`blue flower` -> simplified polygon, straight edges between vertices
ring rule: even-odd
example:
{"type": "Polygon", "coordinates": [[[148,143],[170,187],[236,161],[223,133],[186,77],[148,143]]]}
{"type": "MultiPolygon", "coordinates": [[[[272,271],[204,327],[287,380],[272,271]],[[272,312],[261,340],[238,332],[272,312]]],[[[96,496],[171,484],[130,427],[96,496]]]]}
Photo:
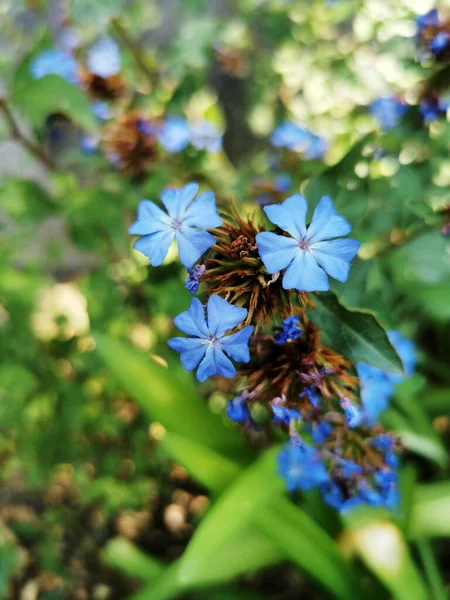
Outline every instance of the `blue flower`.
{"type": "Polygon", "coordinates": [[[290,175],[286,173],[281,173],[276,177],[274,182],[276,191],[283,193],[287,193],[290,189],[292,185],[292,179],[290,175]]]}
{"type": "Polygon", "coordinates": [[[306,397],[314,408],[318,408],[320,401],[320,397],[315,387],[311,385],[307,385],[304,389],[299,395],[299,397],[306,397]]]}
{"type": "Polygon", "coordinates": [[[205,265],[198,265],[188,269],[188,278],[185,283],[185,287],[193,296],[197,292],[199,287],[200,281],[206,269],[205,265]]]}
{"type": "Polygon", "coordinates": [[[440,32],[433,38],[429,44],[429,48],[430,48],[434,55],[438,55],[440,53],[444,51],[448,48],[450,39],[450,33],[443,31],[440,32]]]}
{"type": "Polygon", "coordinates": [[[364,413],[362,409],[357,405],[353,403],[346,399],[344,399],[340,403],[347,421],[348,427],[353,428],[359,426],[362,422],[364,418],[364,413]]]}
{"type": "Polygon", "coordinates": [[[69,54],[56,49],[50,49],[40,53],[31,63],[30,68],[31,73],[34,79],[39,79],[47,75],[57,75],[69,82],[74,84],[78,84],[78,77],[77,73],[78,69],[77,63],[74,57],[69,54]]]}
{"type": "Polygon", "coordinates": [[[310,134],[309,130],[300,127],[290,121],[286,121],[275,128],[271,136],[271,141],[274,147],[284,147],[294,151],[300,151],[305,150],[310,142],[310,134]]]}
{"type": "Polygon", "coordinates": [[[300,411],[293,409],[284,406],[285,399],[281,398],[276,398],[271,402],[271,407],[273,414],[273,423],[278,424],[282,423],[289,426],[291,421],[291,420],[300,419],[301,415],[300,411]]]}
{"type": "Polygon", "coordinates": [[[192,266],[205,251],[215,243],[215,238],[209,233],[202,230],[220,226],[222,221],[216,210],[214,193],[209,191],[203,193],[193,200],[199,188],[197,183],[189,183],[181,189],[165,189],[161,195],[161,199],[168,212],[168,215],[153,202],[148,200],[141,200],[138,209],[138,220],[129,228],[129,233],[142,236],[135,244],[135,248],[149,258],[152,265],[157,266],[161,265],[168,252],[171,242],[175,239],[177,243],[179,256],[182,264],[188,268],[192,266]]]}
{"type": "Polygon", "coordinates": [[[189,143],[191,138],[191,132],[188,122],[183,117],[168,117],[162,125],[158,133],[158,141],[164,149],[171,153],[178,153],[185,149],[189,143]]]}
{"type": "Polygon", "coordinates": [[[192,123],[190,128],[191,144],[198,150],[205,150],[212,153],[218,153],[222,146],[222,136],[219,130],[214,123],[204,120],[192,123]]]}
{"type": "Polygon", "coordinates": [[[99,137],[87,134],[83,134],[80,140],[80,149],[83,154],[88,155],[92,155],[97,151],[99,142],[99,137]]]}
{"type": "Polygon", "coordinates": [[[87,54],[86,61],[86,65],[89,72],[102,78],[108,78],[120,72],[121,66],[121,61],[119,49],[117,44],[112,38],[104,37],[96,41],[90,48],[87,54]]]}
{"type": "Polygon", "coordinates": [[[313,448],[295,440],[291,440],[288,444],[285,444],[278,454],[278,468],[277,472],[285,479],[288,491],[292,491],[300,489],[304,490],[308,490],[318,486],[328,481],[329,476],[318,452],[313,448]]]}
{"type": "Polygon", "coordinates": [[[380,126],[383,130],[388,130],[393,128],[397,125],[407,109],[407,108],[399,99],[394,96],[389,97],[383,97],[379,98],[373,102],[370,107],[370,111],[372,115],[378,122],[380,126]]]}
{"type": "Polygon", "coordinates": [[[312,438],[313,442],[317,445],[321,445],[328,439],[331,434],[333,429],[331,424],[325,421],[321,421],[316,423],[312,430],[312,438]]]}
{"type": "Polygon", "coordinates": [[[304,151],[304,157],[309,160],[316,160],[322,158],[329,146],[329,142],[323,138],[317,135],[311,134],[308,145],[304,151]]]}
{"type": "Polygon", "coordinates": [[[104,121],[111,117],[111,111],[109,106],[106,102],[100,101],[93,101],[90,105],[91,111],[100,123],[104,121]]]}
{"type": "Polygon", "coordinates": [[[417,26],[418,30],[418,34],[420,35],[424,29],[429,28],[438,27],[440,23],[439,22],[438,12],[437,9],[431,9],[427,14],[417,16],[416,21],[417,26]]]}
{"type": "Polygon", "coordinates": [[[169,346],[180,353],[181,362],[186,371],[190,371],[198,367],[197,374],[197,379],[201,382],[214,375],[220,375],[228,378],[235,377],[236,369],[225,353],[236,362],[248,362],[250,358],[248,346],[249,339],[253,331],[253,326],[247,326],[230,335],[226,335],[227,331],[235,327],[243,321],[247,315],[247,310],[243,308],[234,306],[214,293],[209,299],[207,306],[207,318],[202,304],[197,298],[193,298],[189,309],[174,318],[174,322],[178,329],[194,337],[188,338],[175,337],[167,341],[169,346]]]}
{"type": "Polygon", "coordinates": [[[360,246],[359,242],[353,239],[329,239],[347,235],[352,228],[345,218],[336,214],[332,200],[327,196],[322,198],[315,209],[310,226],[306,228],[307,201],[302,195],[296,194],[282,203],[268,206],[263,209],[272,222],[293,237],[287,237],[268,232],[259,233],[256,237],[260,256],[268,272],[273,274],[285,269],[282,284],[284,289],[294,288],[300,291],[310,292],[315,291],[326,291],[330,288],[327,274],[343,283],[347,280],[351,261],[355,256],[360,246]]]}
{"type": "Polygon", "coordinates": [[[242,395],[240,395],[229,402],[227,408],[227,415],[232,421],[237,422],[245,422],[251,420],[251,415],[246,402],[246,398],[242,395]]]}
{"type": "Polygon", "coordinates": [[[356,363],[356,368],[358,376],[360,380],[361,394],[361,398],[365,415],[365,420],[370,424],[374,424],[377,420],[380,414],[389,406],[389,402],[394,392],[394,386],[404,380],[405,376],[408,376],[414,373],[416,359],[415,354],[415,347],[412,341],[405,338],[398,332],[394,331],[389,331],[388,335],[391,342],[402,360],[404,368],[404,375],[393,374],[364,363],[356,363]]]}
{"type": "Polygon", "coordinates": [[[295,315],[283,319],[282,326],[282,331],[276,334],[274,339],[277,344],[282,344],[298,339],[302,334],[302,329],[298,325],[299,321],[299,317],[295,315]]]}

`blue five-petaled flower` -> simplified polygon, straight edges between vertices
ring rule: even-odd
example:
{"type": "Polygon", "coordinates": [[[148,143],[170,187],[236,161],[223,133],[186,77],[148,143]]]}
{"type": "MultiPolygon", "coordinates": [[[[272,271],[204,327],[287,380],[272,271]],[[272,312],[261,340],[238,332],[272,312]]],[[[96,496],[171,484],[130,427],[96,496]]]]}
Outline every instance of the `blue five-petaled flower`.
{"type": "Polygon", "coordinates": [[[180,353],[180,359],[185,370],[190,371],[198,367],[197,378],[201,383],[213,375],[219,375],[230,378],[235,376],[236,370],[232,362],[226,355],[238,362],[248,362],[250,358],[248,344],[249,339],[253,331],[253,326],[247,326],[230,335],[226,335],[228,331],[241,323],[247,317],[247,309],[234,306],[216,294],[210,296],[207,306],[207,318],[203,306],[197,298],[193,298],[189,309],[176,316],[173,323],[182,331],[193,337],[186,338],[176,337],[168,340],[169,346],[180,353]]]}
{"type": "Polygon", "coordinates": [[[306,292],[319,291],[327,291],[329,287],[328,275],[342,282],[347,280],[351,261],[355,256],[360,246],[359,241],[352,239],[330,239],[349,234],[352,228],[344,217],[337,215],[332,201],[328,196],[324,196],[317,205],[308,228],[306,227],[307,201],[302,195],[297,194],[280,203],[264,207],[264,211],[272,222],[293,237],[287,237],[269,232],[259,233],[256,237],[260,256],[268,272],[273,274],[285,269],[282,284],[284,289],[295,289],[306,292]]]}
{"type": "Polygon", "coordinates": [[[162,202],[167,210],[167,214],[153,202],[148,200],[141,200],[138,209],[138,219],[130,226],[129,233],[142,236],[135,244],[135,248],[149,258],[153,267],[161,265],[168,252],[171,242],[175,239],[177,243],[180,262],[189,269],[207,249],[214,245],[215,239],[211,234],[203,230],[218,227],[223,223],[216,210],[215,197],[212,191],[204,192],[194,199],[199,187],[197,183],[189,183],[181,189],[165,189],[161,195],[162,202]]]}

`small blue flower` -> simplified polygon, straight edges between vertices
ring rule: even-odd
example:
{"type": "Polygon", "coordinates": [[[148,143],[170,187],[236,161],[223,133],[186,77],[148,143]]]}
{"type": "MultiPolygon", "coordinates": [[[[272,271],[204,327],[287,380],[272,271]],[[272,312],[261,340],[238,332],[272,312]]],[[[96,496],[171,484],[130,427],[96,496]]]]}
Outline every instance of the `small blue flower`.
{"type": "Polygon", "coordinates": [[[285,173],[280,173],[275,179],[275,187],[277,191],[283,193],[287,193],[290,189],[292,185],[292,179],[289,174],[285,173]]]}
{"type": "Polygon", "coordinates": [[[251,415],[247,405],[246,399],[242,394],[229,402],[227,408],[227,415],[232,421],[241,423],[249,421],[251,419],[251,415]]]}
{"type": "Polygon", "coordinates": [[[276,398],[271,402],[271,407],[273,414],[273,423],[278,424],[282,423],[289,426],[292,420],[300,419],[301,415],[300,411],[293,409],[284,406],[285,399],[281,398],[276,398]]]}
{"type": "Polygon", "coordinates": [[[116,42],[111,37],[103,37],[98,40],[92,45],[88,51],[86,59],[86,65],[89,72],[102,78],[108,78],[120,72],[121,66],[121,61],[119,48],[116,42]]]}
{"type": "Polygon", "coordinates": [[[198,150],[205,150],[214,154],[220,152],[222,145],[222,135],[216,125],[209,121],[203,120],[192,123],[190,127],[191,144],[198,150]]]}
{"type": "Polygon", "coordinates": [[[138,208],[138,219],[130,226],[129,233],[142,236],[135,244],[135,248],[149,258],[152,265],[157,266],[161,265],[168,252],[171,242],[175,239],[177,243],[179,256],[182,264],[188,268],[192,266],[204,252],[214,244],[216,240],[211,234],[203,230],[217,227],[221,225],[222,221],[216,210],[214,193],[210,191],[204,192],[194,199],[199,187],[197,183],[189,183],[181,189],[165,189],[161,195],[161,199],[168,212],[168,215],[152,201],[146,200],[141,201],[138,208]]]}
{"type": "Polygon", "coordinates": [[[197,378],[201,383],[213,375],[220,375],[228,378],[235,377],[236,369],[225,353],[236,362],[248,362],[250,358],[248,346],[248,342],[253,330],[253,326],[247,326],[232,334],[226,336],[226,332],[240,324],[247,315],[247,310],[243,308],[234,306],[214,293],[209,299],[207,306],[207,318],[203,306],[197,298],[193,298],[189,309],[175,317],[174,322],[178,329],[194,337],[186,338],[176,337],[168,340],[169,346],[180,353],[181,362],[185,370],[190,371],[198,367],[197,378]]]}
{"type": "Polygon", "coordinates": [[[31,73],[34,79],[39,79],[47,75],[57,75],[69,82],[75,84],[79,82],[77,73],[78,69],[77,62],[73,56],[65,52],[55,49],[50,49],[40,53],[31,63],[30,68],[31,73]]]}
{"type": "Polygon", "coordinates": [[[304,157],[309,160],[316,160],[322,158],[326,152],[329,146],[329,142],[323,138],[317,135],[311,134],[309,142],[304,152],[304,157]]]}
{"type": "Polygon", "coordinates": [[[185,283],[185,287],[193,296],[197,292],[199,287],[200,281],[206,269],[205,265],[195,265],[197,266],[188,269],[188,278],[185,283]]]}
{"type": "Polygon", "coordinates": [[[318,408],[320,401],[320,397],[315,387],[310,385],[306,386],[302,392],[299,396],[302,397],[306,397],[314,408],[318,408]]]}
{"type": "Polygon", "coordinates": [[[431,41],[429,44],[430,51],[431,50],[435,56],[446,50],[449,46],[450,38],[450,33],[443,31],[437,34],[431,41]]]}
{"type": "Polygon", "coordinates": [[[331,434],[333,430],[332,425],[325,421],[320,421],[313,427],[312,432],[312,438],[313,442],[317,445],[321,445],[328,439],[331,434]]]}
{"type": "Polygon", "coordinates": [[[397,125],[407,109],[407,108],[399,99],[394,96],[389,97],[383,97],[379,98],[373,102],[370,107],[370,111],[372,115],[378,122],[380,126],[383,130],[388,130],[393,128],[397,125]]]}
{"type": "Polygon", "coordinates": [[[99,142],[99,138],[96,136],[85,134],[80,138],[80,149],[83,154],[88,155],[92,155],[97,151],[99,142]]]}
{"type": "Polygon", "coordinates": [[[158,141],[164,149],[171,153],[178,153],[185,149],[191,140],[191,132],[188,122],[183,117],[168,117],[160,128],[158,135],[158,141]]]}
{"type": "Polygon", "coordinates": [[[103,122],[111,117],[111,111],[109,106],[106,102],[102,101],[93,101],[90,105],[91,111],[98,120],[99,122],[103,122]]]}
{"type": "Polygon", "coordinates": [[[342,477],[346,479],[352,478],[355,476],[360,475],[362,472],[361,466],[352,460],[346,459],[338,459],[338,463],[342,470],[342,477]]]}
{"type": "Polygon", "coordinates": [[[282,331],[276,334],[274,339],[277,344],[284,344],[290,341],[296,340],[301,336],[303,331],[298,325],[299,321],[299,317],[295,315],[283,319],[282,326],[282,331]]]}
{"type": "Polygon", "coordinates": [[[364,414],[360,407],[348,400],[344,399],[340,403],[346,417],[347,423],[350,428],[354,428],[360,425],[364,418],[364,414]]]}
{"type": "Polygon", "coordinates": [[[308,490],[318,486],[328,481],[329,476],[318,452],[313,448],[302,443],[298,443],[295,439],[283,446],[278,455],[278,468],[277,472],[285,479],[288,491],[292,491],[300,489],[304,490],[308,490]]]}
{"type": "Polygon", "coordinates": [[[439,22],[438,12],[437,9],[432,9],[427,13],[423,15],[416,16],[416,22],[418,30],[418,34],[420,35],[424,29],[429,28],[438,27],[440,23],[439,22]]]}
{"type": "Polygon", "coordinates": [[[328,196],[324,196],[317,205],[308,228],[306,226],[307,203],[305,198],[298,193],[281,203],[268,206],[263,209],[272,222],[293,237],[287,237],[268,232],[259,233],[256,237],[260,256],[268,272],[273,274],[285,269],[282,284],[284,289],[295,289],[306,292],[319,291],[326,291],[330,288],[327,274],[341,282],[347,281],[351,261],[355,256],[360,246],[359,241],[352,239],[329,239],[347,235],[351,230],[351,226],[344,217],[337,215],[332,201],[328,196]]]}
{"type": "Polygon", "coordinates": [[[309,130],[300,127],[290,121],[285,121],[285,122],[277,126],[271,136],[271,141],[274,147],[284,147],[294,151],[304,151],[310,142],[310,134],[309,130]]]}
{"type": "Polygon", "coordinates": [[[358,376],[360,380],[361,392],[361,398],[365,414],[365,420],[370,424],[374,424],[377,420],[379,416],[388,406],[391,398],[394,392],[394,386],[404,380],[406,376],[409,376],[414,373],[416,360],[415,353],[415,347],[412,341],[405,338],[397,331],[389,331],[388,335],[391,342],[402,360],[404,368],[404,375],[393,374],[364,363],[356,363],[356,368],[358,376]]]}

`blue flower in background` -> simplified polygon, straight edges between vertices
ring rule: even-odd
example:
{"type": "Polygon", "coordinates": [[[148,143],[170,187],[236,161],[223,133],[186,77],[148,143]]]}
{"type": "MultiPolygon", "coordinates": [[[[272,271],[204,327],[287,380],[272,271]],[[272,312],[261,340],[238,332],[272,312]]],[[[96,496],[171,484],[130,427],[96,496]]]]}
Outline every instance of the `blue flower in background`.
{"type": "Polygon", "coordinates": [[[90,155],[94,154],[97,150],[99,142],[99,138],[96,136],[85,134],[80,138],[80,149],[82,153],[86,155],[90,155]]]}
{"type": "Polygon", "coordinates": [[[276,334],[274,339],[277,344],[283,344],[289,341],[298,339],[302,334],[302,329],[298,326],[299,320],[299,316],[293,315],[283,320],[282,325],[282,331],[276,334]]]}
{"type": "Polygon", "coordinates": [[[285,269],[282,284],[284,289],[295,289],[306,292],[319,291],[326,291],[330,288],[327,274],[341,282],[347,281],[351,261],[355,256],[360,246],[359,241],[352,239],[329,239],[347,235],[351,230],[351,226],[344,217],[337,215],[332,201],[328,196],[322,197],[315,210],[310,225],[306,228],[307,201],[302,195],[296,194],[282,203],[268,206],[263,209],[272,222],[293,237],[287,237],[268,232],[259,233],[256,237],[260,256],[268,272],[273,274],[285,269]]]}
{"type": "Polygon", "coordinates": [[[78,84],[78,74],[77,76],[78,66],[76,60],[72,55],[56,49],[51,49],[42,52],[34,58],[30,65],[30,71],[34,79],[39,79],[47,75],[57,75],[69,82],[74,84],[78,84]]]}
{"type": "Polygon", "coordinates": [[[328,439],[332,432],[333,428],[331,424],[325,421],[320,422],[316,423],[312,430],[311,434],[313,442],[317,445],[321,445],[328,439]]]}
{"type": "Polygon", "coordinates": [[[300,397],[306,397],[313,407],[316,408],[319,406],[320,401],[320,397],[315,387],[311,386],[312,385],[307,385],[299,396],[300,397]]]}
{"type": "Polygon", "coordinates": [[[244,395],[240,395],[229,402],[227,408],[227,415],[232,421],[241,423],[251,420],[251,415],[244,395]]]}
{"type": "Polygon", "coordinates": [[[161,200],[169,214],[167,214],[153,202],[148,200],[142,200],[138,206],[138,220],[130,226],[129,233],[142,236],[135,244],[135,248],[149,258],[153,267],[161,265],[168,252],[171,242],[175,239],[177,243],[180,260],[185,267],[190,268],[207,249],[214,245],[215,239],[211,234],[202,230],[218,227],[223,223],[216,210],[214,193],[210,191],[202,193],[194,200],[199,188],[198,183],[189,183],[181,189],[165,189],[161,195],[161,200]]]}
{"type": "Polygon", "coordinates": [[[276,127],[271,136],[271,142],[276,147],[284,147],[293,151],[306,149],[310,140],[310,132],[307,130],[298,126],[294,123],[290,121],[286,121],[276,127]]]}
{"type": "Polygon", "coordinates": [[[290,175],[286,173],[280,173],[275,179],[275,186],[276,190],[280,192],[285,193],[289,191],[292,185],[292,179],[290,175]]]}
{"type": "Polygon", "coordinates": [[[394,386],[402,381],[408,376],[414,373],[416,361],[415,351],[415,347],[412,341],[405,338],[397,331],[390,331],[388,335],[391,342],[402,360],[404,367],[404,375],[400,375],[383,371],[380,369],[364,363],[356,363],[356,368],[358,376],[360,380],[361,392],[361,398],[365,415],[365,419],[370,424],[374,424],[377,420],[380,414],[389,406],[389,402],[394,392],[394,386]]]}
{"type": "Polygon", "coordinates": [[[354,428],[360,425],[363,420],[364,416],[363,410],[357,405],[348,400],[341,400],[341,406],[344,411],[345,416],[347,421],[348,427],[354,428]]]}
{"type": "Polygon", "coordinates": [[[374,101],[370,106],[370,111],[372,115],[378,122],[380,126],[383,130],[388,130],[394,128],[399,123],[401,118],[407,110],[407,106],[394,96],[389,97],[381,97],[374,101]]]}
{"type": "Polygon", "coordinates": [[[198,150],[205,150],[212,153],[217,153],[221,150],[222,144],[222,135],[216,125],[209,121],[204,120],[200,121],[197,121],[191,124],[190,128],[191,144],[198,150]]]}
{"type": "Polygon", "coordinates": [[[307,147],[304,152],[304,157],[309,160],[316,160],[322,158],[329,146],[329,142],[323,138],[317,135],[311,134],[308,146],[307,147]]]}
{"type": "Polygon", "coordinates": [[[91,111],[98,120],[99,122],[103,122],[111,117],[111,111],[109,106],[107,102],[101,101],[93,101],[90,105],[91,111]]]}
{"type": "Polygon", "coordinates": [[[311,447],[299,442],[294,439],[283,446],[278,455],[278,474],[282,476],[285,480],[288,491],[300,490],[308,490],[323,484],[329,480],[329,475],[317,451],[311,447]]]}
{"type": "Polygon", "coordinates": [[[450,105],[450,101],[447,97],[442,99],[437,97],[426,97],[421,99],[419,108],[421,114],[425,121],[431,122],[445,115],[450,105]]]}
{"type": "Polygon", "coordinates": [[[416,21],[419,36],[424,29],[431,27],[438,27],[440,23],[439,22],[438,12],[437,9],[431,9],[427,14],[417,16],[416,21]]]}
{"type": "Polygon", "coordinates": [[[442,31],[437,34],[431,41],[429,44],[429,48],[430,48],[434,55],[437,55],[444,51],[449,46],[450,36],[449,32],[442,31]]]}
{"type": "Polygon", "coordinates": [[[162,147],[169,152],[174,153],[180,152],[186,148],[190,141],[191,137],[191,132],[188,122],[183,117],[168,117],[161,127],[158,133],[158,140],[162,147]]]}
{"type": "Polygon", "coordinates": [[[206,269],[205,265],[195,265],[197,266],[188,269],[188,278],[185,283],[185,287],[193,296],[197,292],[199,287],[200,281],[206,269]]]}
{"type": "Polygon", "coordinates": [[[120,72],[121,66],[121,61],[119,48],[116,42],[112,38],[104,37],[96,41],[89,49],[86,58],[86,66],[89,72],[102,78],[108,78],[120,72]]]}
{"type": "Polygon", "coordinates": [[[187,338],[176,337],[168,340],[169,346],[180,353],[181,362],[186,371],[190,371],[198,367],[197,374],[197,379],[201,382],[214,375],[219,375],[230,378],[235,376],[236,370],[232,362],[225,354],[237,362],[248,362],[250,358],[248,346],[248,342],[253,330],[253,326],[247,326],[232,334],[226,336],[226,332],[238,325],[247,317],[247,310],[233,305],[214,293],[209,299],[207,306],[207,318],[203,306],[197,298],[193,298],[189,309],[174,318],[174,324],[182,331],[193,337],[187,338]]]}

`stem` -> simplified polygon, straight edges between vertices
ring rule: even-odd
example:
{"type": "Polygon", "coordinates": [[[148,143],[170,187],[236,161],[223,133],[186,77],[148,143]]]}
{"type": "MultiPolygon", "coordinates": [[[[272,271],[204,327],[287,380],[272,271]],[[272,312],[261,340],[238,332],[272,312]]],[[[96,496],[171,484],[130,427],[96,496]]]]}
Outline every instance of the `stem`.
{"type": "Polygon", "coordinates": [[[429,540],[423,539],[419,539],[416,543],[430,588],[431,596],[433,600],[447,600],[448,596],[441,577],[429,540]]]}
{"type": "Polygon", "coordinates": [[[142,57],[143,53],[141,46],[130,36],[118,17],[113,17],[111,20],[111,24],[124,46],[129,49],[134,58],[136,63],[147,79],[150,85],[153,86],[156,73],[149,68],[142,57]]]}
{"type": "Polygon", "coordinates": [[[48,170],[55,170],[56,168],[52,160],[39,145],[36,144],[23,135],[9,107],[5,98],[0,98],[0,110],[10,130],[11,137],[19,142],[45,166],[48,170]]]}

